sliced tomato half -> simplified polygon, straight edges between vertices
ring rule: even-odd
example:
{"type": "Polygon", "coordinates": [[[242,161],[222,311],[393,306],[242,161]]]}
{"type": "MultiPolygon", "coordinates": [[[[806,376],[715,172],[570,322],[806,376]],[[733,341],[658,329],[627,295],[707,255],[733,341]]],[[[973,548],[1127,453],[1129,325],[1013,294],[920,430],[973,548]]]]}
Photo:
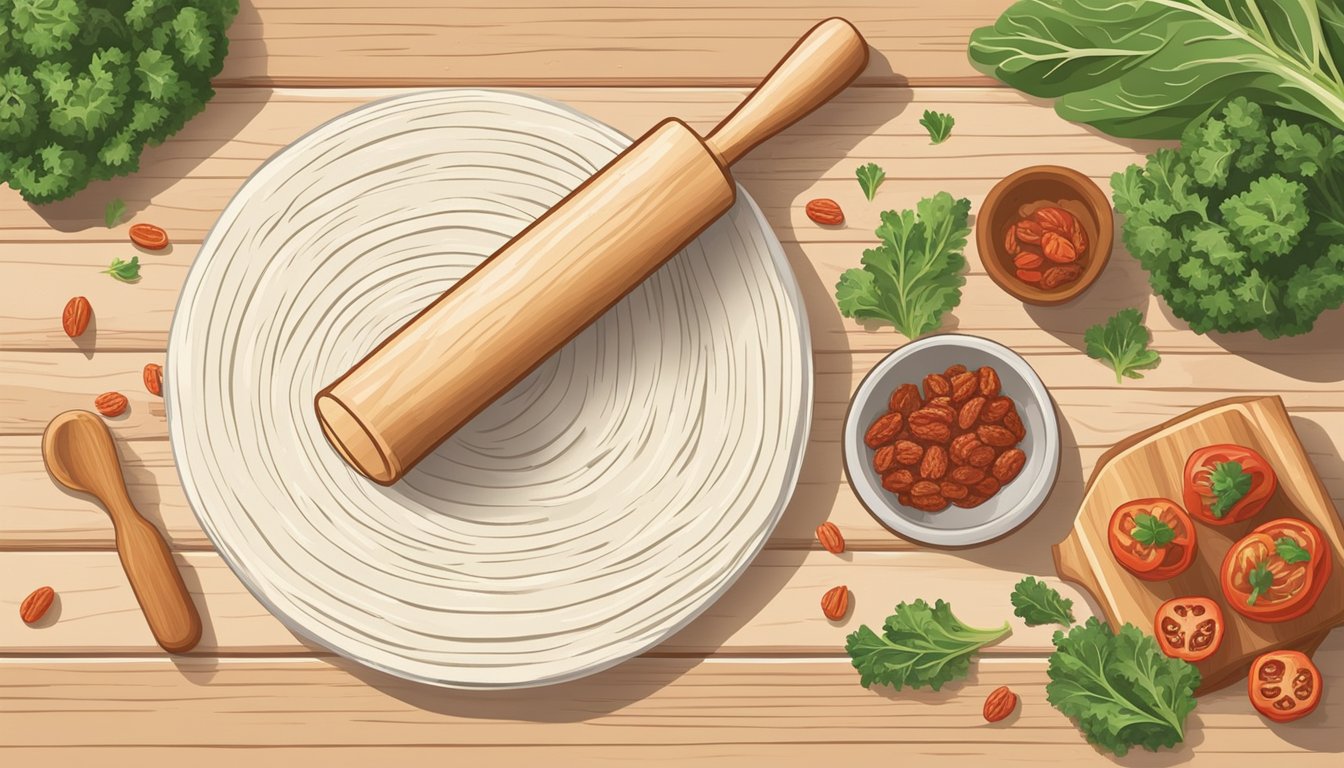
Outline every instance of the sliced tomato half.
{"type": "Polygon", "coordinates": [[[1108,530],[1108,543],[1119,564],[1138,578],[1153,581],[1168,579],[1186,570],[1194,558],[1196,546],[1196,533],[1189,517],[1175,501],[1163,498],[1150,498],[1131,501],[1117,508],[1110,519],[1108,530]]]}
{"type": "Polygon", "coordinates": [[[1323,682],[1319,670],[1306,655],[1297,651],[1281,650],[1265,653],[1254,660],[1248,678],[1249,697],[1254,708],[1264,716],[1276,722],[1289,722],[1306,716],[1316,709],[1323,694],[1323,682]]]}
{"type": "Polygon", "coordinates": [[[1199,595],[1168,600],[1159,607],[1154,620],[1154,634],[1163,652],[1168,656],[1192,662],[1198,662],[1214,654],[1220,646],[1224,635],[1225,624],[1222,610],[1214,600],[1199,595]]]}
{"type": "Polygon", "coordinates": [[[1263,509],[1276,490],[1277,480],[1274,470],[1261,454],[1247,447],[1233,444],[1217,444],[1196,450],[1189,456],[1184,471],[1184,500],[1187,510],[1194,518],[1211,525],[1227,525],[1252,518],[1263,509]]]}
{"type": "Polygon", "coordinates": [[[1263,524],[1238,541],[1228,551],[1221,566],[1220,583],[1228,604],[1240,613],[1255,620],[1274,623],[1286,621],[1302,616],[1313,607],[1323,591],[1333,569],[1331,554],[1319,529],[1309,522],[1292,518],[1281,518],[1263,524]]]}

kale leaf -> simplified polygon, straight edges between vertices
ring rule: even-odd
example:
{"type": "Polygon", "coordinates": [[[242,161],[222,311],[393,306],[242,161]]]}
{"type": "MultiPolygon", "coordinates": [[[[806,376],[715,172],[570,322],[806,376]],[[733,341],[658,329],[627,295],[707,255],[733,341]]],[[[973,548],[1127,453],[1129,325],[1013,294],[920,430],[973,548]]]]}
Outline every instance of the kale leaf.
{"type": "Polygon", "coordinates": [[[1108,363],[1116,373],[1117,383],[1121,383],[1125,377],[1134,378],[1143,378],[1140,370],[1155,368],[1160,362],[1160,354],[1148,348],[1150,333],[1142,322],[1142,317],[1138,310],[1130,308],[1122,310],[1102,324],[1095,325],[1087,329],[1084,334],[1087,356],[1108,363]]]}
{"type": "Polygon", "coordinates": [[[1133,745],[1154,751],[1161,747],[1171,747],[1183,740],[1185,719],[1195,707],[1194,692],[1202,680],[1198,669],[1189,663],[1163,654],[1154,639],[1128,623],[1117,633],[1094,617],[1066,633],[1059,631],[1054,634],[1055,651],[1049,659],[1047,699],[1057,710],[1072,718],[1089,741],[1104,749],[1123,757],[1133,745]]]}
{"type": "Polygon", "coordinates": [[[1263,13],[1258,3],[1179,0],[1022,0],[1011,5],[992,26],[975,29],[969,43],[969,60],[981,71],[1033,96],[1056,99],[1056,111],[1065,119],[1089,124],[1113,136],[1173,139],[1234,95],[1277,105],[1344,132],[1344,10],[1337,1],[1316,3],[1296,0],[1271,4],[1263,13]]]}
{"type": "Polygon", "coordinates": [[[1043,582],[1028,575],[1016,585],[1011,595],[1010,600],[1014,607],[1014,615],[1023,619],[1028,626],[1036,626],[1048,624],[1071,625],[1075,620],[1072,611],[1073,600],[1062,597],[1053,589],[1043,582]]]}
{"type": "Polygon", "coordinates": [[[911,340],[938,327],[944,314],[960,303],[965,263],[963,253],[970,230],[967,224],[971,202],[942,192],[918,202],[915,211],[886,211],[881,214],[882,224],[876,231],[882,245],[864,251],[861,267],[848,270],[842,274],[836,289],[838,306],[844,316],[861,319],[877,319],[889,322],[911,340]]]}
{"type": "Polygon", "coordinates": [[[969,627],[956,618],[946,602],[939,600],[931,607],[921,598],[911,603],[901,603],[886,621],[881,636],[864,624],[847,638],[846,649],[861,677],[861,684],[866,688],[875,682],[900,690],[906,685],[915,688],[927,686],[937,692],[943,684],[968,674],[970,660],[979,649],[1010,634],[1009,624],[993,629],[980,629],[969,627]]]}

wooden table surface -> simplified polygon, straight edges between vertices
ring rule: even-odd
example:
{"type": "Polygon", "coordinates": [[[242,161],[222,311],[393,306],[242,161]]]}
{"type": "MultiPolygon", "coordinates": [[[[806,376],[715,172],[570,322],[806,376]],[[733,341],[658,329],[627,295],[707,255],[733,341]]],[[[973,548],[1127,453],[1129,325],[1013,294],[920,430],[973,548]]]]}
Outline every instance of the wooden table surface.
{"type": "MultiPolygon", "coordinates": [[[[839,316],[831,293],[841,270],[856,265],[882,209],[908,206],[941,189],[980,203],[996,179],[1031,163],[1074,166],[1100,183],[1156,146],[1103,137],[972,71],[965,58],[966,37],[1008,5],[1007,0],[869,0],[825,5],[789,0],[719,0],[450,2],[446,0],[244,0],[215,101],[177,136],[145,153],[135,176],[96,184],[72,200],[34,209],[6,188],[0,199],[0,594],[0,737],[5,765],[312,765],[529,764],[824,765],[880,760],[911,764],[974,765],[1108,762],[1044,699],[1050,628],[1028,629],[1014,618],[1012,637],[987,651],[968,679],[936,693],[864,691],[843,650],[844,636],[861,623],[880,624],[895,602],[921,597],[948,599],[967,623],[996,626],[1012,613],[1007,594],[1023,573],[1041,576],[1090,614],[1096,606],[1054,576],[1049,547],[1068,531],[1093,463],[1117,439],[1211,400],[1234,394],[1280,393],[1336,505],[1344,505],[1344,311],[1327,312],[1312,335],[1270,342],[1256,335],[1198,336],[1168,313],[1123,248],[1085,298],[1062,308],[1025,308],[990,283],[971,245],[965,297],[942,327],[1001,341],[1022,353],[1052,390],[1062,415],[1063,459],[1059,483],[1046,507],[1013,537],[968,551],[929,551],[887,532],[858,504],[842,477],[839,437],[846,401],[863,373],[905,339],[888,328],[868,330],[839,316]],[[806,297],[817,369],[815,416],[800,486],[768,546],[728,595],[683,632],[648,654],[584,681],[543,689],[486,695],[427,688],[357,667],[298,640],[250,596],[213,550],[187,506],[170,455],[162,403],[139,384],[143,364],[162,361],[177,295],[200,242],[227,200],[262,161],[323,120],[405,88],[483,86],[515,89],[565,102],[632,135],[673,114],[702,129],[717,123],[802,32],[826,14],[851,18],[875,49],[856,88],[748,156],[736,171],[783,243],[806,297]],[[50,481],[40,461],[40,434],[48,419],[111,389],[131,397],[129,414],[112,422],[135,502],[166,533],[206,623],[202,644],[188,657],[170,657],[155,647],[121,570],[104,513],[50,481]],[[1163,360],[1145,379],[1117,385],[1110,370],[1082,354],[1084,329],[1126,306],[1143,309],[1163,360]],[[101,222],[105,204],[124,199],[134,221],[160,224],[175,238],[171,252],[149,255],[138,285],[120,284],[99,273],[113,257],[129,257],[125,223],[109,231],[101,222]],[[96,323],[78,343],[62,335],[59,311],[73,294],[91,299],[96,323]],[[1022,695],[1021,714],[994,726],[980,719],[984,695],[1005,683],[1022,695]],[[18,621],[16,606],[30,588],[54,586],[60,599],[39,628],[18,621]],[[802,213],[813,197],[834,197],[850,219],[844,230],[818,229],[802,213]],[[836,583],[850,585],[854,608],[842,625],[820,616],[819,596],[836,583]],[[925,108],[951,112],[958,122],[949,142],[933,147],[917,121],[925,108]],[[825,519],[842,527],[852,550],[840,558],[820,550],[811,533],[825,519]],[[864,200],[853,169],[872,160],[889,174],[875,201],[864,200]]],[[[1271,727],[1251,710],[1241,686],[1202,698],[1178,750],[1130,753],[1125,765],[1168,765],[1216,757],[1227,765],[1292,756],[1292,765],[1339,765],[1344,747],[1344,631],[1336,631],[1316,655],[1328,690],[1321,711],[1301,723],[1271,727]]]]}

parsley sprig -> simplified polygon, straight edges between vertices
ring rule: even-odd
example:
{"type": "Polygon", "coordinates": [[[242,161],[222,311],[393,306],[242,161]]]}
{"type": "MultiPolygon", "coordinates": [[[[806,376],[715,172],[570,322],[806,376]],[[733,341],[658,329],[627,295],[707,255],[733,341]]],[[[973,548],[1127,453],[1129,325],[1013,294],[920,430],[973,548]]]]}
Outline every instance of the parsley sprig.
{"type": "Polygon", "coordinates": [[[1275,543],[1276,551],[1279,556],[1285,563],[1290,564],[1305,563],[1310,561],[1310,553],[1293,539],[1287,536],[1278,538],[1275,543]]]}
{"type": "Polygon", "coordinates": [[[1246,604],[1253,606],[1259,597],[1273,587],[1273,575],[1269,568],[1268,560],[1262,560],[1256,564],[1248,574],[1248,583],[1252,588],[1246,604]]]}
{"type": "Polygon", "coordinates": [[[1134,517],[1135,527],[1132,533],[1134,539],[1145,546],[1154,547],[1163,547],[1174,541],[1175,532],[1172,527],[1152,514],[1139,514],[1134,517]]]}
{"type": "Polygon", "coordinates": [[[856,171],[856,177],[866,197],[869,201],[874,199],[878,187],[885,178],[885,171],[876,164],[871,162],[859,167],[856,171]]]}
{"type": "Polygon", "coordinates": [[[932,144],[939,144],[947,139],[955,123],[953,116],[947,113],[942,113],[931,110],[925,110],[919,123],[928,131],[932,144]]]}
{"type": "Polygon", "coordinates": [[[114,199],[107,204],[104,213],[104,220],[107,228],[113,228],[121,221],[124,216],[126,209],[124,202],[119,199],[114,199]]]}
{"type": "Polygon", "coordinates": [[[1221,519],[1242,499],[1249,493],[1252,482],[1252,476],[1244,470],[1239,462],[1231,461],[1216,464],[1210,475],[1210,487],[1214,494],[1215,500],[1210,509],[1215,518],[1221,519]]]}
{"type": "Polygon", "coordinates": [[[1160,355],[1148,347],[1151,332],[1144,326],[1141,313],[1137,309],[1129,308],[1121,311],[1107,320],[1105,324],[1097,324],[1087,329],[1084,335],[1087,356],[1106,362],[1115,371],[1117,383],[1122,383],[1125,377],[1137,379],[1144,377],[1139,371],[1155,368],[1160,362],[1160,355]]]}
{"type": "Polygon", "coordinates": [[[133,256],[128,262],[119,258],[114,258],[109,268],[103,271],[104,274],[108,274],[120,281],[131,283],[138,281],[140,277],[139,271],[140,269],[139,256],[133,256]]]}
{"type": "Polygon", "coordinates": [[[954,199],[949,193],[941,192],[920,201],[913,210],[881,212],[881,224],[875,232],[881,241],[878,246],[863,251],[862,268],[846,269],[836,287],[836,298],[841,313],[846,317],[886,321],[911,340],[940,327],[943,315],[961,302],[966,262],[963,254],[970,231],[968,223],[971,202],[966,198],[954,199]]]}

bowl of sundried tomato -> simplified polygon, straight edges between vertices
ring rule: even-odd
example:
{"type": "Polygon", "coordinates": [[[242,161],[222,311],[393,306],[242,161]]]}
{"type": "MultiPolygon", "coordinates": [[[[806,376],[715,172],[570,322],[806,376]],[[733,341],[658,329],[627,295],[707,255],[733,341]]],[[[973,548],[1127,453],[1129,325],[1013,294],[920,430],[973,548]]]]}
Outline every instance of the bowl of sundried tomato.
{"type": "Polygon", "coordinates": [[[980,258],[989,276],[1006,292],[1027,304],[1049,306],[1067,303],[1086,291],[1101,273],[1110,259],[1114,229],[1113,214],[1109,200],[1093,181],[1077,171],[1060,166],[1042,165],[1026,167],[1003,179],[991,189],[977,215],[976,237],[980,258]]]}
{"type": "Polygon", "coordinates": [[[842,441],[846,474],[857,497],[879,522],[907,539],[938,546],[970,546],[999,538],[1026,522],[1046,502],[1057,476],[1061,450],[1058,424],[1052,400],[1042,381],[1026,361],[1011,350],[989,339],[959,334],[939,334],[904,345],[878,363],[858,387],[848,408],[842,441]]]}

